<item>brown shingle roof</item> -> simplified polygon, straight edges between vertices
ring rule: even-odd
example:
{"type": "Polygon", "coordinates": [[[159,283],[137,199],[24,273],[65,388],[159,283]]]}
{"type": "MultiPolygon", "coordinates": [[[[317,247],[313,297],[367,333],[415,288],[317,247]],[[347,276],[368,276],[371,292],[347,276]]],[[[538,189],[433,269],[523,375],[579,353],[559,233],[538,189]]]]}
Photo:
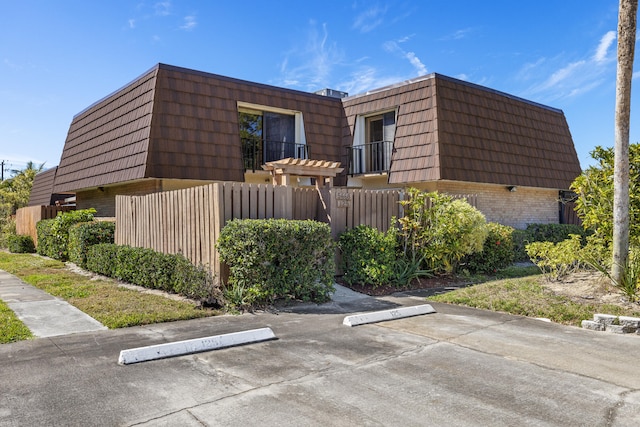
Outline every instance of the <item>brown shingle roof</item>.
{"type": "Polygon", "coordinates": [[[65,145],[55,186],[58,191],[93,187],[144,178],[163,178],[243,181],[244,173],[238,123],[238,102],[248,103],[302,112],[310,158],[340,161],[342,152],[341,124],[344,116],[340,100],[288,89],[274,87],[162,64],[158,65],[138,79],[77,115],[72,122],[65,145]]]}
{"type": "Polygon", "coordinates": [[[53,187],[56,171],[55,167],[39,173],[34,178],[32,189],[31,191],[28,206],[46,206],[50,205],[53,191],[53,187]]]}
{"type": "Polygon", "coordinates": [[[54,182],[57,170],[57,167],[55,167],[39,173],[34,177],[32,189],[30,195],[28,206],[47,206],[53,204],[57,200],[61,200],[72,195],[72,193],[54,194],[53,192],[54,182]]]}
{"type": "Polygon", "coordinates": [[[347,127],[343,133],[348,140],[345,145],[352,145],[355,116],[383,110],[397,109],[396,131],[389,182],[395,184],[440,180],[450,180],[565,189],[581,171],[566,120],[562,111],[528,101],[483,87],[436,74],[343,100],[347,117],[347,127]]]}

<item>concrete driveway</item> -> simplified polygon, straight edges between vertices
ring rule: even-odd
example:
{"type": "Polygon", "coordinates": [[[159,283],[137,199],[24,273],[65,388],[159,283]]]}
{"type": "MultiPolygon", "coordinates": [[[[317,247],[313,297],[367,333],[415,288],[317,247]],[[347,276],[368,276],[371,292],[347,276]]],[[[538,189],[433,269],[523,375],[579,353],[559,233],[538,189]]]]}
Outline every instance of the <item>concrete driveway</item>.
{"type": "Polygon", "coordinates": [[[41,425],[96,426],[136,425],[153,426],[276,426],[432,425],[479,426],[635,426],[640,425],[640,374],[637,359],[640,349],[640,336],[616,335],[547,323],[542,321],[453,306],[432,304],[438,313],[375,324],[347,327],[342,324],[345,313],[356,309],[421,304],[425,301],[407,296],[381,299],[365,298],[340,305],[295,306],[276,313],[210,318],[109,331],[97,331],[38,339],[0,346],[0,426],[32,426],[41,425]],[[119,352],[124,349],[270,326],[278,340],[123,366],[117,364],[119,352]]]}

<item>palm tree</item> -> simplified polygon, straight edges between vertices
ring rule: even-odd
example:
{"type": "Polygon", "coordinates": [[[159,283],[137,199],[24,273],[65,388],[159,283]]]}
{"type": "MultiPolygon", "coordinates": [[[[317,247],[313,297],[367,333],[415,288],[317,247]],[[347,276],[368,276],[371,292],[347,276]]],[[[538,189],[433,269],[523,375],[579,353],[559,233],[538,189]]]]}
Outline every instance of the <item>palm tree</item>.
{"type": "Polygon", "coordinates": [[[622,283],[628,266],[629,244],[629,135],[631,84],[633,68],[637,18],[638,0],[620,0],[619,4],[617,62],[615,126],[614,195],[613,220],[613,253],[612,280],[617,283],[622,283]]]}

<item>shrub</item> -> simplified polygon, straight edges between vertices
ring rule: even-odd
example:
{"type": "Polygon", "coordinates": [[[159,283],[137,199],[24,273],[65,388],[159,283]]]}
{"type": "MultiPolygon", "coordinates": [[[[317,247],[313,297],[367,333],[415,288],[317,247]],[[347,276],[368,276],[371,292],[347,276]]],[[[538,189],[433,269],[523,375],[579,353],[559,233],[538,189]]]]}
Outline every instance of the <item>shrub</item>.
{"type": "Polygon", "coordinates": [[[452,273],[462,257],[480,251],[487,235],[486,222],[484,215],[465,201],[435,192],[431,193],[425,193],[410,187],[407,192],[407,199],[400,202],[403,206],[406,215],[399,219],[404,254],[413,253],[407,258],[422,259],[428,268],[436,272],[452,273]]]}
{"type": "Polygon", "coordinates": [[[56,258],[56,248],[57,248],[55,236],[53,233],[52,228],[54,220],[52,219],[46,219],[37,222],[36,227],[38,244],[37,247],[37,253],[41,255],[50,257],[51,258],[56,258]]]}
{"type": "Polygon", "coordinates": [[[530,259],[525,248],[529,243],[540,242],[546,242],[558,243],[568,239],[571,234],[580,235],[583,243],[587,240],[585,239],[593,233],[589,230],[585,230],[581,226],[570,224],[541,224],[536,223],[529,224],[525,230],[514,230],[512,236],[514,247],[514,261],[527,261],[530,259]]]}
{"type": "Polygon", "coordinates": [[[385,233],[366,225],[360,225],[341,234],[338,245],[341,252],[341,267],[344,273],[343,280],[350,285],[356,284],[377,286],[389,283],[394,278],[394,265],[396,261],[396,230],[393,226],[385,233]]]}
{"type": "Polygon", "coordinates": [[[114,244],[97,244],[89,247],[87,250],[87,260],[85,268],[90,271],[109,277],[115,277],[117,265],[116,261],[117,259],[118,246],[114,244]]]}
{"type": "Polygon", "coordinates": [[[539,242],[543,241],[555,243],[558,243],[570,238],[570,235],[579,235],[583,240],[589,234],[580,226],[572,224],[529,224],[526,230],[528,234],[529,242],[539,242]]]}
{"type": "Polygon", "coordinates": [[[87,251],[87,268],[91,271],[147,288],[160,289],[169,292],[177,293],[196,300],[217,304],[221,304],[221,292],[217,287],[209,270],[202,266],[195,266],[181,254],[164,254],[145,248],[137,248],[112,244],[96,244],[89,247],[87,251]]]}
{"type": "Polygon", "coordinates": [[[39,221],[36,227],[38,234],[38,253],[62,261],[68,260],[68,251],[69,229],[73,224],[92,221],[96,210],[94,209],[88,209],[84,210],[79,210],[60,213],[54,219],[39,221]]]}
{"type": "Polygon", "coordinates": [[[236,219],[228,222],[222,230],[217,245],[221,260],[228,265],[230,274],[226,290],[227,294],[234,293],[248,305],[267,304],[278,298],[300,299],[305,301],[324,302],[329,300],[333,287],[335,270],[334,257],[335,245],[331,237],[331,231],[327,224],[309,220],[302,221],[296,220],[272,219],[262,220],[236,219]]]}
{"type": "Polygon", "coordinates": [[[530,259],[526,251],[526,246],[528,243],[532,243],[530,235],[526,230],[514,229],[511,236],[512,238],[514,261],[519,262],[529,261],[530,259]]]}
{"type": "Polygon", "coordinates": [[[10,252],[15,253],[35,253],[35,246],[33,240],[31,236],[23,235],[15,235],[9,237],[8,242],[8,248],[10,252]]]}
{"type": "Polygon", "coordinates": [[[469,255],[466,259],[465,263],[468,269],[473,272],[492,273],[509,266],[513,261],[514,256],[512,236],[514,229],[511,227],[495,223],[487,223],[488,235],[484,242],[482,251],[469,255]]]}
{"type": "MultiPolygon", "coordinates": [[[[595,234],[607,244],[612,241],[613,227],[614,162],[615,158],[613,147],[605,148],[598,146],[591,152],[592,159],[596,160],[596,164],[589,167],[578,176],[571,185],[571,189],[577,193],[576,211],[584,226],[594,230],[595,234]]],[[[629,215],[630,219],[629,230],[630,245],[635,246],[640,246],[640,143],[629,144],[629,215]]]]}
{"type": "Polygon", "coordinates": [[[4,214],[0,208],[0,248],[8,248],[10,238],[16,235],[16,228],[15,219],[10,216],[1,216],[4,214]]]}
{"type": "Polygon", "coordinates": [[[82,268],[86,268],[87,258],[87,251],[90,246],[101,243],[114,243],[115,223],[108,221],[94,221],[92,222],[84,222],[72,225],[69,229],[68,252],[69,260],[82,268]]]}
{"type": "Polygon", "coordinates": [[[571,234],[567,240],[556,243],[547,241],[543,242],[534,242],[527,245],[526,250],[531,259],[541,270],[547,279],[560,280],[578,269],[582,263],[582,249],[581,236],[577,234],[571,234]]]}

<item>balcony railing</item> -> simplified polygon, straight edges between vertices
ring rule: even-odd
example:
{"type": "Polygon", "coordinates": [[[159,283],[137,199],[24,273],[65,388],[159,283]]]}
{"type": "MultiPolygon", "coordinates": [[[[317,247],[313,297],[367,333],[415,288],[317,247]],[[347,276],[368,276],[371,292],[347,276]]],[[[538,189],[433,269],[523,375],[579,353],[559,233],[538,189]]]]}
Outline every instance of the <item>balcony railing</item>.
{"type": "Polygon", "coordinates": [[[349,173],[353,175],[373,173],[381,173],[388,172],[390,168],[391,158],[393,147],[393,141],[378,141],[349,147],[349,173]]]}
{"type": "Polygon", "coordinates": [[[262,170],[261,166],[267,162],[286,158],[307,159],[308,157],[307,145],[292,142],[272,141],[257,141],[246,139],[242,139],[243,155],[243,159],[245,170],[262,170]]]}

